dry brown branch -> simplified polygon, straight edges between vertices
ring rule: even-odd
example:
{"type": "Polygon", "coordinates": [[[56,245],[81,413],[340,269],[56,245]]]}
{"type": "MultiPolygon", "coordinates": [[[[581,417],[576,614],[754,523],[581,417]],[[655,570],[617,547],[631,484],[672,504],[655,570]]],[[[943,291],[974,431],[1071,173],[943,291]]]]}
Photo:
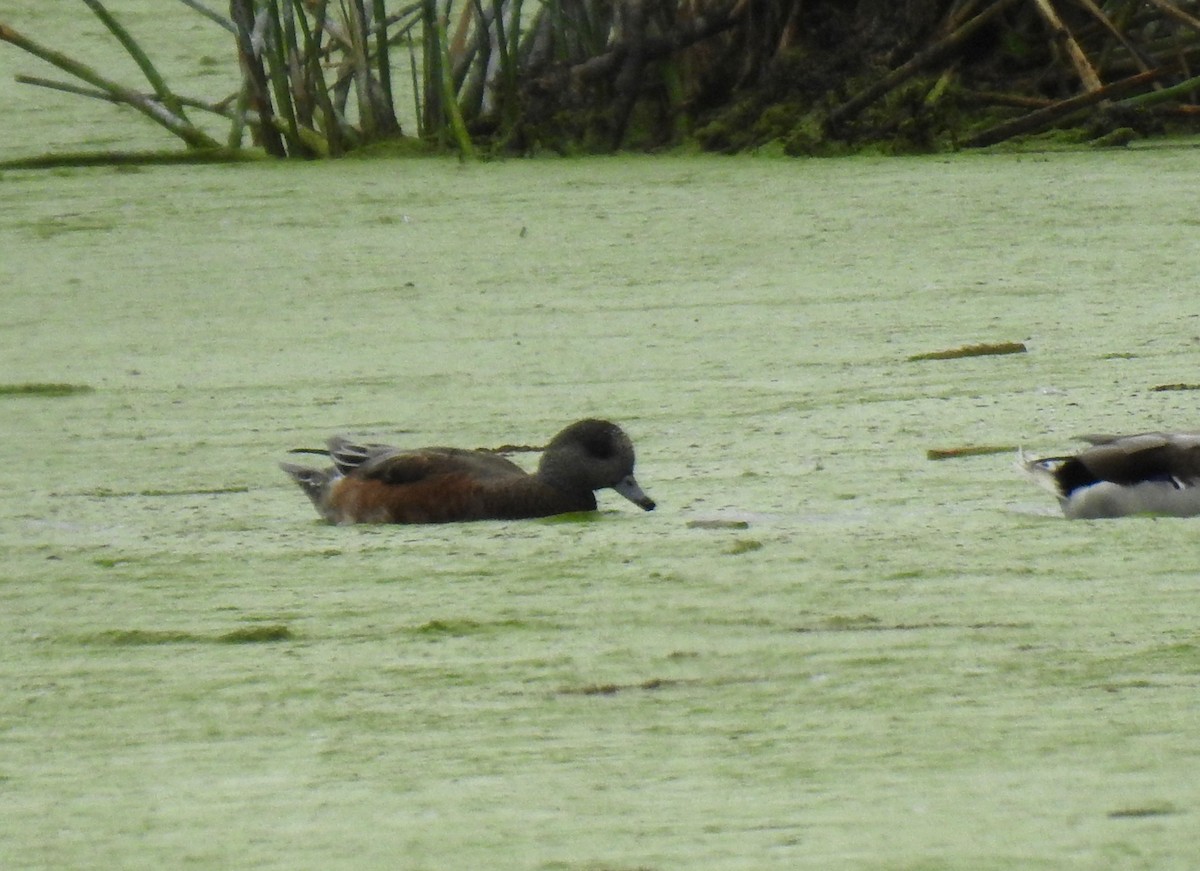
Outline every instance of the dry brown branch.
{"type": "Polygon", "coordinates": [[[60,52],[50,49],[23,35],[7,25],[0,23],[0,41],[10,43],[68,73],[109,94],[111,100],[128,105],[159,124],[184,141],[189,147],[211,149],[220,148],[219,144],[205,133],[192,125],[185,117],[169,108],[159,100],[134,91],[103,76],[91,68],[60,52]]]}
{"type": "Polygon", "coordinates": [[[1017,0],[997,0],[982,12],[965,22],[949,34],[831,112],[829,118],[829,126],[835,126],[856,116],[865,108],[922,70],[948,57],[995,16],[1009,6],[1014,4],[1017,0]]]}
{"type": "Polygon", "coordinates": [[[1180,9],[1172,3],[1167,0],[1145,0],[1160,10],[1167,16],[1180,23],[1200,33],[1200,20],[1180,9]]]}
{"type": "MultiPolygon", "coordinates": [[[[662,37],[645,37],[640,40],[641,61],[645,62],[662,58],[731,27],[736,23],[738,10],[745,7],[735,2],[725,2],[707,14],[696,14],[679,25],[672,34],[662,37]]],[[[604,53],[572,66],[569,73],[576,79],[585,80],[605,77],[624,62],[629,51],[629,44],[623,40],[604,53]]]]}
{"type": "Polygon", "coordinates": [[[1093,0],[1075,0],[1093,16],[1108,33],[1112,35],[1129,54],[1142,72],[1148,71],[1151,67],[1141,51],[1130,41],[1093,0]]]}
{"type": "Polygon", "coordinates": [[[1056,103],[1013,120],[988,129],[970,138],[963,143],[963,147],[986,147],[1016,136],[1042,129],[1078,110],[1150,84],[1161,74],[1161,70],[1151,70],[1119,81],[1090,92],[1056,103]]]}
{"type": "Polygon", "coordinates": [[[1049,0],[1034,0],[1034,4],[1050,29],[1056,41],[1060,43],[1070,59],[1087,91],[1095,91],[1102,87],[1099,77],[1076,40],[1059,16],[1049,0]]]}

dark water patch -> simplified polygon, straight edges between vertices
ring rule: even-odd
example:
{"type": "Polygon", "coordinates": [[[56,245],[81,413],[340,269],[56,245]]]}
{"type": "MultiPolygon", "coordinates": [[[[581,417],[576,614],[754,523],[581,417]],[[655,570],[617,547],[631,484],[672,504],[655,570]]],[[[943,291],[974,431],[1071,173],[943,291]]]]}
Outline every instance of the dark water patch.
{"type": "Polygon", "coordinates": [[[563,687],[558,690],[559,695],[581,695],[585,696],[610,695],[631,691],[654,691],[695,682],[673,679],[653,678],[639,683],[625,684],[608,683],[598,684],[586,684],[570,687],[563,687]]]}
{"type": "MultiPolygon", "coordinates": [[[[222,495],[248,493],[251,489],[247,486],[228,486],[230,487],[173,489],[162,489],[154,488],[139,490],[122,491],[105,488],[98,488],[82,492],[77,495],[95,498],[163,497],[192,496],[222,495]]],[[[55,493],[51,495],[66,495],[68,494],[55,493]]]]}
{"type": "Polygon", "coordinates": [[[1135,689],[1151,689],[1160,688],[1162,685],[1143,679],[1137,679],[1121,682],[1111,682],[1098,685],[1098,688],[1110,693],[1118,693],[1124,690],[1135,689]]]}
{"type": "Polygon", "coordinates": [[[412,630],[413,634],[427,636],[463,636],[478,633],[484,624],[469,620],[444,620],[438,619],[429,621],[412,630]]]}
{"type": "Polygon", "coordinates": [[[750,524],[747,520],[708,519],[698,519],[696,520],[689,520],[686,524],[686,528],[701,529],[748,529],[750,524]]]}
{"type": "Polygon", "coordinates": [[[40,155],[28,158],[0,161],[0,170],[82,168],[102,166],[121,168],[161,165],[231,163],[251,162],[261,160],[262,156],[254,152],[238,150],[197,148],[184,151],[162,152],[86,151],[40,155]]]}
{"type": "Polygon", "coordinates": [[[538,519],[537,522],[545,524],[569,524],[588,523],[595,522],[601,516],[601,512],[597,511],[587,511],[585,512],[571,512],[538,519]]]}
{"type": "Polygon", "coordinates": [[[413,635],[432,638],[453,637],[462,637],[483,634],[489,634],[509,629],[529,628],[529,623],[517,620],[493,621],[484,622],[467,619],[435,619],[408,630],[413,635]]]}
{"type": "Polygon", "coordinates": [[[726,549],[725,553],[731,555],[738,555],[759,550],[764,547],[763,543],[757,540],[749,539],[740,539],[735,541],[726,549]]]}
{"type": "Polygon", "coordinates": [[[1035,624],[1031,622],[1010,622],[987,621],[967,624],[963,628],[974,630],[1010,630],[1029,629],[1033,628],[1035,624]]]}
{"type": "Polygon", "coordinates": [[[1121,672],[1141,672],[1180,671],[1187,672],[1200,670],[1200,645],[1188,642],[1177,642],[1152,647],[1133,653],[1104,660],[1104,666],[1112,671],[1121,672]]]}
{"type": "Polygon", "coordinates": [[[269,624],[258,626],[245,627],[219,634],[199,633],[175,630],[106,630],[69,639],[75,643],[87,646],[133,647],[184,644],[240,644],[263,643],[292,640],[295,636],[289,627],[283,624],[269,624]]]}
{"type": "Polygon", "coordinates": [[[89,385],[47,382],[48,383],[30,382],[32,383],[0,384],[0,397],[7,396],[26,396],[59,397],[94,392],[95,388],[89,385]]]}
{"type": "Polygon", "coordinates": [[[33,235],[38,239],[47,240],[67,233],[80,232],[109,232],[117,228],[118,224],[115,219],[105,219],[79,214],[69,214],[45,217],[30,224],[33,235]]]}
{"type": "Polygon", "coordinates": [[[927,459],[933,461],[987,455],[1016,453],[1019,449],[1014,445],[970,445],[948,448],[931,448],[926,451],[927,459]]]}
{"type": "Polygon", "coordinates": [[[816,625],[808,627],[799,627],[795,630],[801,632],[812,631],[841,631],[866,629],[877,630],[884,627],[879,618],[866,614],[858,615],[837,615],[826,618],[816,625]]]}
{"type": "Polygon", "coordinates": [[[129,560],[123,557],[98,557],[92,560],[93,564],[100,568],[114,568],[129,562],[129,560]]]}
{"type": "Polygon", "coordinates": [[[1129,807],[1111,811],[1106,815],[1111,819],[1129,819],[1175,815],[1180,811],[1171,804],[1165,803],[1160,805],[1150,805],[1139,807],[1129,807]]]}
{"type": "Polygon", "coordinates": [[[283,624],[273,624],[261,626],[247,627],[222,634],[216,638],[216,642],[231,644],[242,644],[265,643],[292,640],[295,636],[288,626],[283,624]]]}
{"type": "Polygon", "coordinates": [[[82,636],[77,640],[85,645],[126,647],[194,643],[204,640],[201,636],[189,632],[156,630],[107,630],[96,633],[82,636]]]}
{"type": "Polygon", "coordinates": [[[998,343],[985,343],[961,346],[956,348],[913,355],[907,358],[909,362],[955,359],[969,357],[1018,354],[1027,352],[1027,348],[1023,342],[1000,342],[998,343]]]}
{"type": "Polygon", "coordinates": [[[1186,642],[1158,645],[1127,653],[1116,653],[1089,658],[1069,657],[1038,645],[1018,645],[1017,650],[1039,654],[1034,665],[1046,683],[1058,685],[1077,691],[1081,689],[1114,693],[1134,690],[1153,691],[1157,694],[1179,691],[1181,687],[1191,687],[1191,676],[1200,671],[1200,646],[1186,642]]]}
{"type": "Polygon", "coordinates": [[[1030,628],[1031,624],[1021,623],[983,622],[967,624],[960,624],[943,621],[913,622],[915,623],[887,622],[868,614],[859,615],[835,615],[813,624],[792,627],[792,631],[799,633],[845,632],[857,631],[880,632],[904,632],[937,629],[982,630],[1030,628]]]}

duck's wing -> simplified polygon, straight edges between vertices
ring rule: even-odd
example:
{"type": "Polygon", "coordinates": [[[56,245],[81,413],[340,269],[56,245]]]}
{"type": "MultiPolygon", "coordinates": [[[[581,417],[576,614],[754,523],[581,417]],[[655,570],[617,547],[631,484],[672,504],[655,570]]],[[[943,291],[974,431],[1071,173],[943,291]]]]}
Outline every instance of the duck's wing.
{"type": "Polygon", "coordinates": [[[360,445],[341,438],[329,440],[330,455],[336,466],[344,473],[392,485],[411,484],[435,477],[465,477],[475,481],[502,478],[525,477],[526,473],[521,467],[503,457],[490,453],[455,448],[435,447],[405,450],[383,445],[360,445]]]}
{"type": "Polygon", "coordinates": [[[400,449],[380,444],[361,444],[341,436],[334,436],[327,441],[327,453],[340,474],[347,475],[357,471],[361,474],[362,470],[387,457],[401,452],[400,449]]]}
{"type": "Polygon", "coordinates": [[[1094,445],[1075,457],[1096,479],[1127,486],[1147,481],[1169,481],[1180,487],[1200,484],[1200,434],[1192,432],[1182,433],[1166,433],[1156,432],[1122,436],[1093,436],[1086,439],[1094,445]]]}
{"type": "Polygon", "coordinates": [[[1092,445],[1114,444],[1118,442],[1132,444],[1156,440],[1183,443],[1193,440],[1200,439],[1200,430],[1193,431],[1165,432],[1158,431],[1129,434],[1097,433],[1081,434],[1075,437],[1092,445]]]}

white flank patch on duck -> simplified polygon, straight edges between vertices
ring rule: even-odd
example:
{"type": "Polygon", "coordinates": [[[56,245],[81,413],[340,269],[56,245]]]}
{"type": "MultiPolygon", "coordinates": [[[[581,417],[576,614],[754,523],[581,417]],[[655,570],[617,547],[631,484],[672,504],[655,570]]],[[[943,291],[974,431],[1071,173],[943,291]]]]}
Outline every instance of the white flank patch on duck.
{"type": "Polygon", "coordinates": [[[1018,468],[1042,488],[1054,493],[1066,517],[1073,519],[1096,519],[1140,515],[1191,516],[1200,515],[1200,439],[1195,432],[1181,433],[1142,433],[1125,436],[1084,436],[1091,446],[1074,455],[1032,459],[1019,451],[1018,468]]]}

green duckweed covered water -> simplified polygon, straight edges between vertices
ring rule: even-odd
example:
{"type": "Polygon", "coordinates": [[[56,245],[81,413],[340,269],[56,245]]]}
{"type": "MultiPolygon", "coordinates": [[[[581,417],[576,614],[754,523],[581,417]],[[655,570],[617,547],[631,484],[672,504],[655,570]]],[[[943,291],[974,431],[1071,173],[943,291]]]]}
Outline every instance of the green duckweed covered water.
{"type": "Polygon", "coordinates": [[[1198,426],[1194,391],[1152,389],[1198,381],[1196,148],[1177,143],[1116,152],[826,161],[631,158],[462,165],[445,160],[4,173],[0,178],[0,405],[8,450],[0,509],[0,863],[7,867],[662,869],[1190,868],[1199,829],[1195,520],[1069,522],[998,453],[929,462],[927,451],[993,444],[1061,453],[1076,433],[1198,426]],[[595,518],[437,527],[327,528],[274,463],[336,431],[412,445],[542,443],[566,422],[594,414],[620,420],[638,445],[638,478],[660,508],[647,515],[608,492],[595,518]],[[912,362],[920,353],[1024,341],[1027,353],[912,362]]]}

